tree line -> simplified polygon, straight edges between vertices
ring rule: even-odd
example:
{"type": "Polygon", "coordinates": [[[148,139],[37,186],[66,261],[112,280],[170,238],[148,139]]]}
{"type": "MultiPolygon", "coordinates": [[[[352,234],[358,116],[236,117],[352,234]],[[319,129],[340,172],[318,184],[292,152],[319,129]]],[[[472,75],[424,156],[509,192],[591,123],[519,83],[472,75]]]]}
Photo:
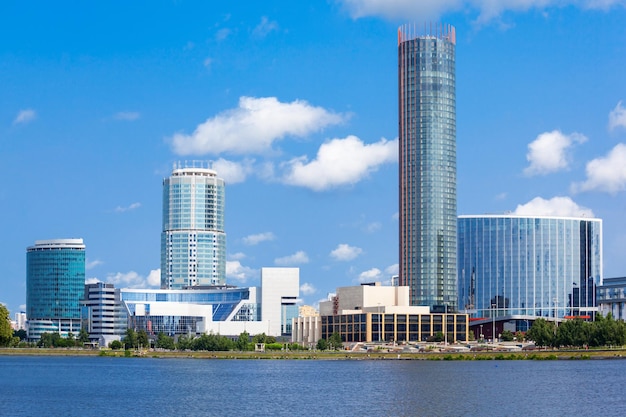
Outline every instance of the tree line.
{"type": "Polygon", "coordinates": [[[626,323],[621,320],[615,320],[610,312],[605,318],[602,314],[597,314],[594,322],[588,322],[578,318],[567,320],[557,325],[553,322],[548,321],[542,318],[537,319],[526,334],[526,338],[535,342],[536,346],[551,347],[591,347],[614,346],[622,346],[626,344],[626,323]]]}

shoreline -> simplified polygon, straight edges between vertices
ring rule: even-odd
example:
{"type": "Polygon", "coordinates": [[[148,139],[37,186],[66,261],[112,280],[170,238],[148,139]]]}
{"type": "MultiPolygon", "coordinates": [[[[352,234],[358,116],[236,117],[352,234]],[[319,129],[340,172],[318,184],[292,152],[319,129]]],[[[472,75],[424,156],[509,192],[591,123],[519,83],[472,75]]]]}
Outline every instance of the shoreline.
{"type": "Polygon", "coordinates": [[[595,350],[543,350],[504,352],[409,352],[380,352],[322,351],[257,352],[247,351],[195,351],[125,350],[65,348],[0,348],[0,356],[92,356],[126,358],[127,357],[165,359],[171,358],[184,359],[258,360],[425,360],[460,361],[483,360],[589,360],[626,359],[626,349],[622,348],[595,350]]]}

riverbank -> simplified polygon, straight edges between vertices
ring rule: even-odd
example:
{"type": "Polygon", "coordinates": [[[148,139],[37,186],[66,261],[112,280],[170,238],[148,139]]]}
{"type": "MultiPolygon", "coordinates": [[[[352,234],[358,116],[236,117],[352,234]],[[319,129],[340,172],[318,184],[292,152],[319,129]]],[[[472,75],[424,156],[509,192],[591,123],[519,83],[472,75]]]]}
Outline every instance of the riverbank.
{"type": "Polygon", "coordinates": [[[526,352],[494,352],[490,351],[470,352],[382,352],[316,351],[242,352],[238,351],[220,352],[196,351],[177,351],[143,350],[128,351],[104,349],[38,348],[6,348],[0,350],[0,355],[39,356],[79,356],[128,357],[161,358],[216,359],[244,360],[249,359],[294,360],[441,360],[459,360],[463,361],[474,360],[579,360],[602,359],[626,359],[626,349],[622,348],[595,350],[537,350],[526,352]]]}

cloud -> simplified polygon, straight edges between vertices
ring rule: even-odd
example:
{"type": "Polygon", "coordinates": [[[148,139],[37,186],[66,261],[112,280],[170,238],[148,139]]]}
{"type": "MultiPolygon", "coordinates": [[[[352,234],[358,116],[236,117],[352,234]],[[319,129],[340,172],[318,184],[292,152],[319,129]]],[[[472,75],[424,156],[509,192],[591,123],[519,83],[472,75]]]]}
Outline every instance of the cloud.
{"type": "Polygon", "coordinates": [[[343,115],[330,112],[322,108],[309,105],[306,101],[298,100],[288,103],[279,102],[275,97],[258,98],[250,97],[240,97],[238,108],[222,112],[200,124],[190,136],[179,132],[170,138],[171,145],[174,152],[179,155],[196,155],[228,153],[240,154],[264,153],[270,151],[274,142],[290,135],[300,137],[319,131],[327,126],[341,123],[344,119],[343,115]]]}
{"type": "Polygon", "coordinates": [[[114,210],[117,213],[121,213],[134,210],[140,207],[141,207],[141,203],[137,202],[135,202],[126,207],[117,206],[114,210]]]}
{"type": "Polygon", "coordinates": [[[25,110],[20,110],[13,122],[13,125],[21,124],[25,124],[36,119],[36,114],[35,110],[31,109],[23,109],[25,110]]]}
{"type": "Polygon", "coordinates": [[[338,261],[349,261],[354,259],[360,255],[363,252],[361,248],[348,245],[349,244],[339,244],[336,249],[330,252],[331,257],[338,261]]]}
{"type": "Polygon", "coordinates": [[[540,134],[535,140],[528,145],[527,160],[531,163],[528,167],[524,169],[524,174],[528,176],[543,175],[568,168],[571,158],[569,150],[575,144],[584,143],[587,139],[585,136],[577,133],[566,135],[557,130],[540,134]]]}
{"type": "Polygon", "coordinates": [[[130,271],[125,273],[120,272],[108,274],[106,278],[105,282],[114,284],[118,288],[138,288],[136,289],[154,288],[160,286],[160,269],[150,270],[150,274],[146,277],[134,271],[130,271]]]}
{"type": "Polygon", "coordinates": [[[95,284],[101,282],[98,278],[94,277],[93,277],[85,279],[85,283],[86,285],[89,284],[95,284]]]}
{"type": "Polygon", "coordinates": [[[243,238],[243,240],[244,244],[252,246],[260,243],[266,241],[271,241],[275,239],[275,235],[271,232],[263,232],[265,233],[261,233],[247,236],[243,238]]]}
{"type": "Polygon", "coordinates": [[[612,131],[620,127],[626,128],[626,108],[622,107],[622,101],[619,101],[614,109],[610,112],[609,117],[609,130],[612,131]]]}
{"type": "Polygon", "coordinates": [[[597,191],[606,192],[611,194],[615,194],[626,189],[626,145],[620,143],[613,148],[606,157],[597,158],[588,162],[586,166],[587,181],[572,184],[571,188],[572,192],[597,191]]]}
{"type": "Polygon", "coordinates": [[[268,35],[270,32],[278,30],[279,26],[275,21],[271,21],[265,16],[263,16],[260,23],[255,27],[252,34],[256,37],[262,38],[268,35]]]}
{"type": "Polygon", "coordinates": [[[119,120],[128,121],[132,121],[136,120],[140,118],[140,113],[138,112],[119,112],[114,115],[114,119],[119,120]]]}
{"type": "Polygon", "coordinates": [[[320,191],[344,185],[355,184],[379,168],[381,164],[397,162],[398,154],[398,139],[390,141],[383,138],[379,142],[372,144],[364,144],[357,136],[349,136],[344,139],[334,139],[320,146],[315,160],[308,162],[306,157],[295,158],[283,165],[286,172],[283,176],[282,180],[285,184],[306,187],[316,191],[320,191]]]}
{"type": "Polygon", "coordinates": [[[385,269],[385,273],[391,276],[400,274],[399,273],[399,264],[396,263],[396,264],[391,265],[386,268],[385,269]]]}
{"type": "Polygon", "coordinates": [[[306,296],[314,294],[318,291],[317,290],[312,284],[307,283],[303,283],[300,287],[300,292],[301,294],[306,296]]]}
{"type": "Polygon", "coordinates": [[[91,261],[87,260],[87,261],[85,265],[85,268],[87,271],[105,263],[100,260],[95,259],[97,260],[91,261]]]}
{"type": "Polygon", "coordinates": [[[203,66],[208,69],[210,69],[213,62],[212,58],[208,57],[203,60],[203,66]]]}
{"type": "Polygon", "coordinates": [[[372,222],[370,223],[369,223],[365,226],[364,231],[367,233],[372,233],[376,232],[382,228],[382,227],[381,223],[377,222],[372,222]]]}
{"type": "Polygon", "coordinates": [[[221,41],[225,40],[232,32],[229,28],[221,28],[223,29],[219,29],[216,33],[215,38],[218,42],[221,41]]]}
{"type": "Polygon", "coordinates": [[[221,158],[212,163],[212,169],[216,171],[219,177],[223,179],[228,184],[232,184],[244,182],[246,180],[247,176],[254,172],[253,164],[254,160],[246,160],[239,162],[231,161],[221,158]]]}
{"type": "Polygon", "coordinates": [[[416,18],[422,21],[434,20],[447,13],[459,11],[477,11],[479,15],[477,19],[477,23],[486,23],[498,17],[506,11],[522,12],[533,9],[544,10],[551,7],[563,7],[569,5],[578,6],[583,9],[596,9],[607,10],[615,6],[624,6],[624,0],[419,0],[339,0],[354,19],[370,16],[381,16],[387,19],[407,21],[416,18]]]}
{"type": "Polygon", "coordinates": [[[230,254],[228,255],[228,259],[231,260],[241,260],[246,258],[246,256],[244,253],[240,252],[232,254],[230,254]]]}
{"type": "Polygon", "coordinates": [[[295,253],[295,254],[275,259],[274,261],[276,265],[283,266],[290,266],[309,263],[309,259],[307,255],[304,251],[299,251],[295,253]]]}
{"type": "Polygon", "coordinates": [[[244,266],[237,260],[231,261],[226,261],[226,276],[227,280],[234,280],[239,282],[244,283],[250,279],[254,278],[258,275],[258,271],[248,267],[244,266]]]}
{"type": "Polygon", "coordinates": [[[373,268],[359,274],[358,281],[361,283],[379,282],[383,280],[383,275],[381,270],[377,268],[373,268]]]}
{"type": "Polygon", "coordinates": [[[569,197],[554,197],[548,200],[538,197],[537,197],[527,203],[522,205],[518,205],[514,212],[515,215],[528,216],[548,216],[571,217],[587,217],[591,218],[595,217],[592,210],[578,205],[569,197]]]}

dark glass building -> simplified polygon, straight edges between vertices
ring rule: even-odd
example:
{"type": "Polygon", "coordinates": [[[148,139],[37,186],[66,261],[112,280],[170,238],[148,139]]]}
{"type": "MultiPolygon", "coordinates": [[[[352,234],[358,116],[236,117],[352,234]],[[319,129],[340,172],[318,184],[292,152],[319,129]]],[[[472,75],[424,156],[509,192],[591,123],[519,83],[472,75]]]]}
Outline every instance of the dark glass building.
{"type": "Polygon", "coordinates": [[[455,87],[455,28],[448,25],[431,25],[426,27],[402,26],[398,32],[399,102],[399,285],[410,287],[410,304],[415,305],[425,305],[445,310],[456,310],[457,297],[456,248],[457,205],[456,196],[456,110],[455,87]]]}
{"type": "Polygon", "coordinates": [[[38,340],[43,332],[58,333],[64,338],[71,332],[77,337],[81,327],[81,308],[80,301],[83,295],[85,282],[85,246],[82,239],[56,239],[35,241],[35,245],[27,248],[27,306],[28,336],[30,340],[38,340]]]}

